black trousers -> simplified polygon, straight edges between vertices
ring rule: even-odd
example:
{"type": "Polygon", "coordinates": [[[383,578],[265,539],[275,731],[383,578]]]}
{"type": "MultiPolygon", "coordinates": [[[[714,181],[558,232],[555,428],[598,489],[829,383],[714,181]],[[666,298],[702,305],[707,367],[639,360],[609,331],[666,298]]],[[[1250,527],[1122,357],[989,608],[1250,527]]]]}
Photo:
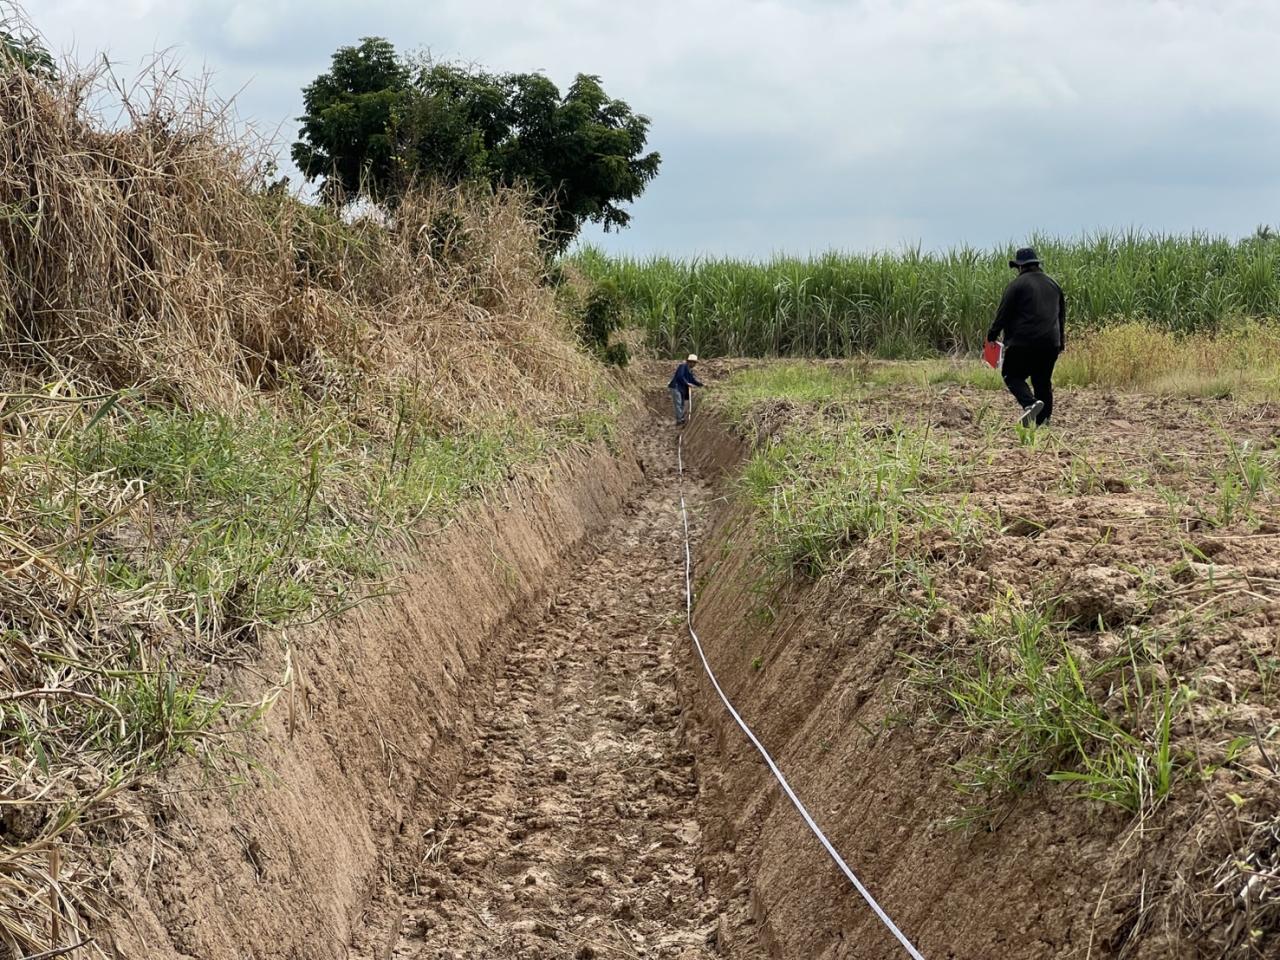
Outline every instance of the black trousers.
{"type": "Polygon", "coordinates": [[[1002,374],[1005,384],[1024,410],[1038,400],[1044,402],[1044,407],[1035,420],[1040,425],[1051,416],[1053,411],[1052,375],[1060,350],[1057,346],[1021,345],[1006,348],[1002,366],[1002,374]],[[1028,378],[1032,384],[1028,388],[1028,378]]]}

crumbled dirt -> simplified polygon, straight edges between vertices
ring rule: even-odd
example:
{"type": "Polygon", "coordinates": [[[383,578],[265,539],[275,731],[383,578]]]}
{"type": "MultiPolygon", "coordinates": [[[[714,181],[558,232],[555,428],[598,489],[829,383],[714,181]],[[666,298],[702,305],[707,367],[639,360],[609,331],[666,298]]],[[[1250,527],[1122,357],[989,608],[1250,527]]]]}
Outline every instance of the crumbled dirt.
{"type": "MultiPolygon", "coordinates": [[[[646,492],[592,541],[599,546],[568,572],[535,624],[523,626],[514,639],[489,708],[480,715],[465,774],[447,812],[431,826],[426,857],[406,868],[398,903],[381,910],[400,934],[390,956],[426,960],[496,957],[536,960],[624,957],[699,960],[710,957],[720,911],[696,872],[701,844],[695,759],[684,742],[675,652],[684,641],[680,529],[674,496],[673,432],[656,424],[645,451],[646,492]]],[[[687,490],[692,510],[700,509],[707,492],[691,477],[687,490]]]]}
{"type": "MultiPolygon", "coordinates": [[[[977,545],[962,546],[942,531],[915,544],[934,572],[937,610],[926,623],[909,617],[922,598],[887,582],[884,544],[852,544],[843,572],[815,583],[775,581],[757,556],[749,509],[723,510],[702,551],[718,565],[700,593],[699,628],[721,680],[849,863],[926,956],[970,960],[992,957],[1063,960],[1280,957],[1280,883],[1271,869],[1280,828],[1280,525],[1274,489],[1237,516],[1221,517],[1214,477],[1233,466],[1228,439],[1272,452],[1280,435],[1280,410],[1265,406],[1061,390],[1053,431],[1061,442],[1022,446],[1012,428],[1014,408],[1008,396],[969,387],[874,389],[836,409],[769,408],[765,440],[794,424],[854,418],[873,433],[916,422],[971,470],[948,496],[979,505],[996,519],[977,545]],[[1144,628],[1156,639],[1148,679],[1174,678],[1195,692],[1173,728],[1179,774],[1171,797],[1143,820],[1109,805],[1077,798],[1072,785],[1041,780],[1020,794],[1004,795],[969,827],[956,820],[977,798],[959,793],[955,764],[978,747],[943,704],[909,686],[909,657],[972,656],[976,618],[1007,593],[1057,599],[1070,645],[1086,664],[1125,654],[1127,630],[1144,628]],[[993,435],[980,426],[993,416],[1010,425],[993,435]]],[[[690,700],[691,727],[714,730],[698,746],[704,799],[730,814],[718,831],[706,828],[702,872],[724,904],[721,939],[728,957],[891,959],[904,952],[841,878],[732,728],[709,690],[690,700]]],[[[695,450],[724,444],[705,419],[693,437],[695,450]]],[[[1119,686],[1095,691],[1099,699],[1123,697],[1119,686]]]]}
{"type": "Polygon", "coordinates": [[[1062,612],[1064,616],[1088,625],[1100,623],[1115,625],[1126,623],[1140,614],[1144,607],[1138,594],[1139,577],[1131,572],[1105,566],[1089,565],[1072,573],[1062,588],[1062,612]]]}

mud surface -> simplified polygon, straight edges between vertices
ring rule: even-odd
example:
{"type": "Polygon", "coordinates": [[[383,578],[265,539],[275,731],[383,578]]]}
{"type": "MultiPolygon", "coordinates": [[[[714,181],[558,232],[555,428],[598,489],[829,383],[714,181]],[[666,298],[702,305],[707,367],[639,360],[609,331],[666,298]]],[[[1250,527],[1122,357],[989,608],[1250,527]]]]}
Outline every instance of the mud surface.
{"type": "MultiPolygon", "coordinates": [[[[448,814],[439,818],[428,838],[427,855],[408,871],[409,881],[387,913],[385,930],[399,930],[390,952],[371,944],[370,955],[425,960],[452,958],[710,958],[719,910],[696,875],[701,833],[695,813],[698,790],[694,759],[683,738],[676,662],[683,635],[682,544],[675,489],[673,433],[657,424],[641,452],[648,484],[639,498],[603,532],[550,596],[542,619],[515,638],[489,707],[480,716],[468,766],[448,814]]],[[[686,476],[686,492],[695,517],[709,497],[696,476],[686,476]]]]}

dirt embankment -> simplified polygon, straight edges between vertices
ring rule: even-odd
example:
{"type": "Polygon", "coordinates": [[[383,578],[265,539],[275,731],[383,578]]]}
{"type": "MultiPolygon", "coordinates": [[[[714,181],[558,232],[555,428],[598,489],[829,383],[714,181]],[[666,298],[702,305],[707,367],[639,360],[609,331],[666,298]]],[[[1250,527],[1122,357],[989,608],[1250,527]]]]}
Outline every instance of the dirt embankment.
{"type": "MultiPolygon", "coordinates": [[[[1202,692],[1175,724],[1174,739],[1199,729],[1200,761],[1182,754],[1173,796],[1146,822],[1112,806],[1078,799],[1068,784],[1045,784],[1002,799],[994,816],[971,828],[946,825],[962,811],[955,764],[977,746],[925,715],[934,708],[910,689],[903,654],[939,655],[895,615],[896,599],[880,585],[876,553],[855,554],[840,576],[780,585],[762,562],[749,511],[729,496],[702,548],[696,623],[721,681],[837,847],[890,914],[929,958],[1195,958],[1275,955],[1266,896],[1258,885],[1250,933],[1235,894],[1244,880],[1215,885],[1233,861],[1270,862],[1264,826],[1280,807],[1280,785],[1262,742],[1274,732],[1275,702],[1267,703],[1267,647],[1275,654],[1280,605],[1264,585],[1274,574],[1275,525],[1251,533],[1191,526],[1185,538],[1213,555],[1217,571],[1250,570],[1257,596],[1237,610],[1239,579],[1196,588],[1194,603],[1220,606],[1212,635],[1179,634],[1163,666],[1202,692]]],[[[709,890],[725,903],[720,944],[727,957],[891,959],[906,954],[832,865],[704,682],[689,699],[707,816],[731,811],[721,824],[704,823],[703,871],[709,890]]],[[[1041,518],[1034,530],[1008,522],[984,551],[938,588],[952,613],[941,634],[962,644],[967,622],[1010,585],[1024,588],[1039,578],[1061,579],[1066,604],[1091,603],[1111,622],[1135,602],[1133,570],[1179,570],[1180,542],[1155,521],[1164,509],[1149,482],[1102,465],[1105,480],[1085,495],[1062,493],[1052,479],[1069,455],[1017,448],[1012,446],[974,497],[1041,518]],[[1093,597],[1104,568],[1120,586],[1093,597]]],[[[1083,394],[1064,407],[1060,430],[1122,465],[1148,446],[1191,460],[1213,458],[1214,433],[1201,428],[1192,403],[1083,394]]],[[[988,399],[964,390],[941,402],[889,392],[858,415],[891,424],[903,409],[918,409],[959,439],[976,433],[967,421],[988,399]]],[[[714,472],[746,448],[705,416],[686,437],[694,463],[714,472]]],[[[1242,436],[1265,444],[1276,435],[1276,418],[1254,410],[1247,421],[1225,407],[1212,410],[1242,436]]],[[[1183,609],[1177,586],[1143,615],[1158,623],[1164,608],[1183,609]]],[[[1084,621],[1071,643],[1104,643],[1109,635],[1084,621]]],[[[1181,475],[1171,467],[1158,481],[1173,486],[1181,475]]],[[[696,678],[698,665],[686,655],[683,674],[696,678]]]]}
{"type": "MultiPolygon", "coordinates": [[[[635,462],[602,449],[551,465],[542,479],[513,485],[503,502],[479,509],[428,549],[388,598],[365,604],[332,623],[279,636],[281,647],[256,668],[272,680],[284,674],[284,643],[288,645],[294,674],[251,752],[259,764],[229,797],[190,771],[137,801],[134,821],[121,827],[141,835],[116,855],[110,871],[117,909],[94,932],[121,957],[282,960],[350,958],[353,938],[381,946],[366,914],[374,896],[384,890],[393,864],[421,858],[434,823],[452,792],[474,731],[474,713],[507,651],[499,641],[512,635],[503,625],[528,614],[569,551],[616,512],[641,476],[635,462]]],[[[245,675],[243,686],[262,686],[245,675]]]]}

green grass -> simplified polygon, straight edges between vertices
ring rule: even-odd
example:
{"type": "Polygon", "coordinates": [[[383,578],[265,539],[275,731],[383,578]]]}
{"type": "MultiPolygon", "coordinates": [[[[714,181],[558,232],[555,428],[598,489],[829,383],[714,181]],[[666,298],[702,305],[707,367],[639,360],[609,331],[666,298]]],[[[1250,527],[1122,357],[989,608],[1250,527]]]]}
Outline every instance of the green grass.
{"type": "MultiPolygon", "coordinates": [[[[831,253],[811,258],[775,257],[766,261],[738,261],[726,259],[612,258],[589,246],[575,255],[573,263],[594,281],[613,280],[652,346],[674,356],[693,350],[704,355],[847,357],[866,354],[887,358],[919,358],[979,347],[1011,273],[1006,264],[1011,248],[983,251],[965,247],[942,253],[831,253]]],[[[1142,322],[1171,333],[1213,332],[1240,318],[1280,318],[1280,238],[1265,232],[1237,242],[1217,237],[1160,235],[1135,232],[1103,233],[1074,240],[1035,239],[1048,271],[1061,282],[1069,300],[1069,322],[1076,332],[1124,320],[1142,322]]]]}
{"type": "Polygon", "coordinates": [[[1275,490],[1280,472],[1280,452],[1274,449],[1267,451],[1260,450],[1257,445],[1247,442],[1238,442],[1223,431],[1222,435],[1228,447],[1228,455],[1224,463],[1213,472],[1212,481],[1213,501],[1207,517],[1217,526],[1225,526],[1242,519],[1253,523],[1258,519],[1256,508],[1262,498],[1275,490]]]}
{"type": "Polygon", "coordinates": [[[960,790],[976,799],[956,821],[963,825],[992,817],[996,804],[1045,780],[1073,785],[1081,797],[1118,807],[1135,814],[1151,811],[1168,796],[1179,773],[1179,762],[1171,745],[1171,725],[1188,698],[1163,672],[1150,669],[1150,648],[1138,630],[1127,633],[1126,653],[1091,663],[1072,646],[1064,625],[1054,620],[1052,605],[1031,605],[1008,597],[977,622],[975,646],[964,655],[955,653],[936,658],[911,658],[911,683],[941,696],[958,726],[976,746],[956,765],[960,790]]]}
{"type": "Polygon", "coordinates": [[[777,363],[738,372],[716,390],[713,401],[735,421],[741,421],[750,410],[765,402],[782,399],[795,402],[816,404],[834,400],[855,399],[865,394],[864,368],[797,363],[777,363]]]}
{"type": "Polygon", "coordinates": [[[777,401],[814,406],[830,403],[847,403],[868,397],[878,388],[894,385],[930,386],[953,384],[994,391],[1006,389],[997,372],[979,363],[937,359],[920,361],[881,362],[864,360],[845,363],[776,362],[738,371],[718,386],[711,400],[734,421],[742,423],[750,412],[777,401]]]}
{"type": "MultiPolygon", "coordinates": [[[[136,490],[161,507],[177,536],[155,531],[117,543],[105,538],[96,544],[113,584],[123,589],[157,588],[171,603],[170,616],[205,632],[239,624],[277,625],[342,601],[351,583],[377,575],[394,539],[417,524],[450,516],[462,503],[497,487],[524,466],[544,458],[563,445],[613,436],[608,410],[538,429],[512,419],[449,435],[401,432],[389,443],[352,426],[348,418],[321,416],[300,420],[265,411],[242,417],[141,407],[103,421],[57,450],[68,470],[136,490]]],[[[80,516],[79,523],[105,521],[106,511],[95,517],[80,516]]]]}
{"type": "Polygon", "coordinates": [[[780,439],[758,450],[746,465],[741,478],[742,487],[759,512],[759,527],[767,555],[775,567],[816,578],[837,569],[854,545],[877,538],[889,541],[894,556],[910,553],[906,541],[922,530],[942,528],[964,542],[980,535],[981,515],[962,498],[957,504],[936,496],[963,487],[966,470],[951,457],[950,450],[924,432],[903,426],[881,428],[846,422],[834,425],[814,423],[789,428],[780,439]]]}

